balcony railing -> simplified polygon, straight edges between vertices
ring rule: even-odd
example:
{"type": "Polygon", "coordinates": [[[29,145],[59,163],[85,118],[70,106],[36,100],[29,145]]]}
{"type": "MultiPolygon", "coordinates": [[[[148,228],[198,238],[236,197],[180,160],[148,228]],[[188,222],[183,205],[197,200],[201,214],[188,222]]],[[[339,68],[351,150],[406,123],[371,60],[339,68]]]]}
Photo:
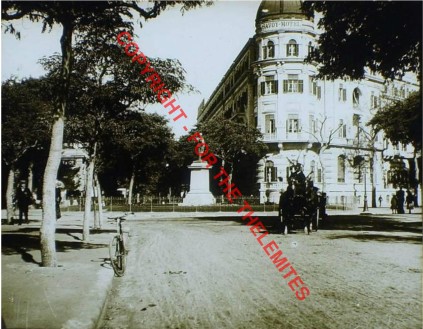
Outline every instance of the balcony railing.
{"type": "Polygon", "coordinates": [[[277,133],[275,132],[273,133],[267,133],[263,134],[263,140],[266,141],[273,141],[277,140],[277,133]]]}

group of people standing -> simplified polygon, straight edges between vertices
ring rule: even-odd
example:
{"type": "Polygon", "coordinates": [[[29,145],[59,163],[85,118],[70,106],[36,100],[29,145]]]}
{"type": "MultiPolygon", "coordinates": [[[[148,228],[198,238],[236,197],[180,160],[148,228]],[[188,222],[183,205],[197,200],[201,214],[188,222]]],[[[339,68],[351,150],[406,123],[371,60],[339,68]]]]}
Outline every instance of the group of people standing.
{"type": "Polygon", "coordinates": [[[393,195],[391,199],[391,209],[393,214],[397,213],[400,214],[404,214],[405,212],[404,207],[404,203],[405,203],[409,213],[411,213],[411,211],[414,207],[414,196],[409,189],[408,191],[407,189],[407,194],[406,196],[404,191],[400,186],[400,189],[394,194],[393,195]]]}

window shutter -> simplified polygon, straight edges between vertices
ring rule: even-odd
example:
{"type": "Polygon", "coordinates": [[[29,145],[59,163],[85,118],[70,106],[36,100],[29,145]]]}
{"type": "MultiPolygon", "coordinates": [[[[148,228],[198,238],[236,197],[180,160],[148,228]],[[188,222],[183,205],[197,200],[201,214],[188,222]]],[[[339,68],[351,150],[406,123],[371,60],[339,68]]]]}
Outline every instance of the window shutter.
{"type": "Polygon", "coordinates": [[[317,98],[320,99],[321,99],[321,86],[319,86],[317,90],[317,98]]]}
{"type": "Polygon", "coordinates": [[[261,82],[261,95],[265,95],[265,82],[261,82]]]}
{"type": "Polygon", "coordinates": [[[286,93],[288,92],[288,80],[283,80],[283,92],[286,93]]]}
{"type": "Polygon", "coordinates": [[[298,80],[298,91],[299,93],[303,93],[303,80],[298,80]]]}
{"type": "Polygon", "coordinates": [[[274,83],[274,88],[276,95],[278,92],[278,80],[275,80],[274,83]]]}
{"type": "Polygon", "coordinates": [[[274,167],[272,169],[272,181],[277,181],[277,169],[278,168],[274,167]]]}
{"type": "Polygon", "coordinates": [[[343,101],[346,101],[347,99],[347,94],[346,91],[347,93],[346,89],[343,89],[343,101]]]}

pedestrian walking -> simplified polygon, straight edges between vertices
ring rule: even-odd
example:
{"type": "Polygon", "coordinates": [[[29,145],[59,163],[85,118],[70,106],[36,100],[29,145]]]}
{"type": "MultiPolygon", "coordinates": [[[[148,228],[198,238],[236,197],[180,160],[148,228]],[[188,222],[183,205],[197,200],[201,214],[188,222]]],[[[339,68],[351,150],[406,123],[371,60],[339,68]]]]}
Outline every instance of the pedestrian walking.
{"type": "Polygon", "coordinates": [[[391,206],[392,214],[398,213],[397,212],[398,207],[397,196],[395,194],[393,194],[391,200],[391,206]]]}
{"type": "Polygon", "coordinates": [[[414,197],[410,190],[407,190],[406,203],[407,208],[409,212],[410,215],[411,213],[412,208],[413,210],[414,204],[414,197]]]}
{"type": "Polygon", "coordinates": [[[405,193],[402,189],[402,187],[400,187],[400,188],[396,193],[397,198],[398,212],[399,214],[403,214],[405,213],[404,209],[405,193]]]}
{"type": "Polygon", "coordinates": [[[382,199],[383,201],[382,196],[379,196],[378,201],[379,199],[379,207],[381,207],[382,199]]]}
{"type": "Polygon", "coordinates": [[[19,210],[19,220],[18,224],[22,226],[22,221],[24,216],[25,222],[25,223],[29,223],[28,214],[29,206],[32,202],[32,193],[27,186],[25,181],[20,181],[20,185],[15,194],[14,198],[14,202],[17,206],[19,210]]]}

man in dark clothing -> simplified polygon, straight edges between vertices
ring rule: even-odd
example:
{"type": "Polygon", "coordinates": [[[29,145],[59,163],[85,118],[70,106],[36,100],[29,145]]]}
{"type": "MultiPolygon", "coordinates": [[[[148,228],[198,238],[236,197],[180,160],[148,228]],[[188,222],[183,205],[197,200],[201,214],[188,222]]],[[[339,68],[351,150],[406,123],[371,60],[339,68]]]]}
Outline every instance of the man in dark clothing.
{"type": "Polygon", "coordinates": [[[29,206],[32,202],[32,194],[28,187],[27,189],[26,183],[25,181],[21,181],[20,185],[16,192],[14,199],[14,201],[16,204],[19,210],[19,225],[22,225],[22,220],[24,216],[25,218],[25,222],[29,224],[28,215],[28,210],[29,206]]]}
{"type": "Polygon", "coordinates": [[[405,213],[404,208],[405,194],[401,187],[399,188],[401,189],[396,192],[397,200],[398,214],[403,214],[405,213]]]}
{"type": "Polygon", "coordinates": [[[295,195],[299,195],[304,196],[306,187],[306,178],[302,170],[301,164],[295,164],[297,165],[291,167],[291,172],[292,170],[289,180],[289,182],[293,184],[294,186],[295,191],[295,195]]]}
{"type": "Polygon", "coordinates": [[[406,203],[407,208],[409,212],[410,215],[411,213],[412,208],[413,210],[414,202],[414,197],[410,190],[407,190],[406,203]]]}

